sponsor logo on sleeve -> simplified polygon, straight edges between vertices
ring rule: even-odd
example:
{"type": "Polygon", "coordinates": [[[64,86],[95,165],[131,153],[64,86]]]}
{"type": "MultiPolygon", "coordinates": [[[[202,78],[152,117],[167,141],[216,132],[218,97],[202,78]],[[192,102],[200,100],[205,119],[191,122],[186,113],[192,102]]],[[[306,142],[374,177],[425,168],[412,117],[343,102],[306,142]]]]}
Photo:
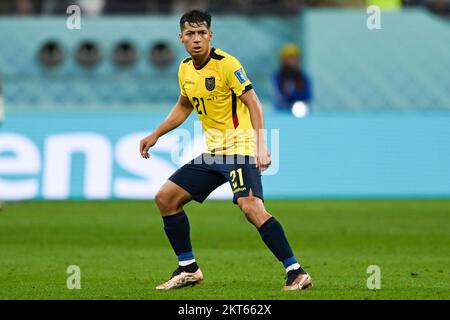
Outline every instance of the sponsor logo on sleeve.
{"type": "Polygon", "coordinates": [[[248,80],[242,68],[241,68],[234,72],[234,73],[237,78],[241,84],[242,84],[248,80]]]}

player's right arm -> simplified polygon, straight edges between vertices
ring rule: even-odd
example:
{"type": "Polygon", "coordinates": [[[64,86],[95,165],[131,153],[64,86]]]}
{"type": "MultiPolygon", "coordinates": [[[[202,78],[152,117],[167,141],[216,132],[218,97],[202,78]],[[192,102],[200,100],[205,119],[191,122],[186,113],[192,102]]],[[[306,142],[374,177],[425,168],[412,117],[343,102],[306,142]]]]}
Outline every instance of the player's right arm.
{"type": "Polygon", "coordinates": [[[188,98],[184,95],[180,95],[177,102],[165,120],[150,134],[144,138],[140,142],[140,152],[142,157],[146,159],[149,158],[149,149],[154,146],[159,138],[165,134],[176,128],[183,123],[193,110],[193,107],[188,98]]]}

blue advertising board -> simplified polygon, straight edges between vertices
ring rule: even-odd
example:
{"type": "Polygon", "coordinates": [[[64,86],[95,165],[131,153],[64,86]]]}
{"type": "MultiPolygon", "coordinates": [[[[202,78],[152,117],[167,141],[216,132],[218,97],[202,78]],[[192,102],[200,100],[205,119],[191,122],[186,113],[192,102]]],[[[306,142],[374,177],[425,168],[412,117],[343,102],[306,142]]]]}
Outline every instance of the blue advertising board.
{"type": "MultiPolygon", "coordinates": [[[[266,118],[267,132],[273,163],[271,167],[263,176],[265,198],[385,197],[450,197],[450,114],[411,113],[407,114],[322,114],[299,119],[286,115],[268,114],[266,118]]],[[[181,165],[203,151],[204,147],[200,124],[193,115],[180,127],[159,140],[148,160],[142,159],[139,153],[139,141],[161,122],[165,116],[145,113],[9,114],[0,132],[0,200],[42,199],[109,199],[121,198],[152,199],[162,183],[181,165]]],[[[231,191],[228,185],[224,185],[212,194],[212,198],[231,199],[231,191]]]]}

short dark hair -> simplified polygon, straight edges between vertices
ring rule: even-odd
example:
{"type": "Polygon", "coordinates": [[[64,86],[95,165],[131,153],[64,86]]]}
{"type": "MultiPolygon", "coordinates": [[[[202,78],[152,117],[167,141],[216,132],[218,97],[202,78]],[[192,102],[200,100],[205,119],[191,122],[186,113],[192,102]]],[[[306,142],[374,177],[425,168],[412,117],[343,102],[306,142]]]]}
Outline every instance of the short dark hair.
{"type": "Polygon", "coordinates": [[[183,15],[180,20],[180,29],[183,29],[184,25],[186,22],[191,25],[195,24],[199,25],[203,23],[206,23],[208,29],[210,28],[211,24],[211,16],[208,12],[204,11],[196,10],[191,10],[183,15]]]}

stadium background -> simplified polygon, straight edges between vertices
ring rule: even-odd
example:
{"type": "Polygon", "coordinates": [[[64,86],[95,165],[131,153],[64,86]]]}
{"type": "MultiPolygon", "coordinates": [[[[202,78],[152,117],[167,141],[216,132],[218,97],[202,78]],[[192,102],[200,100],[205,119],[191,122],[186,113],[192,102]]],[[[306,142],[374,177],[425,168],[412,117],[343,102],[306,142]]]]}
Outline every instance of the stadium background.
{"type": "MultiPolygon", "coordinates": [[[[265,197],[276,204],[274,211],[286,211],[285,221],[295,226],[311,213],[310,232],[298,231],[300,247],[324,220],[330,223],[326,238],[342,231],[332,219],[361,223],[380,213],[380,224],[372,224],[373,230],[385,230],[395,214],[402,239],[422,239],[425,251],[429,249],[440,280],[448,279],[448,252],[450,179],[450,6],[449,1],[291,1],[71,1],[1,1],[0,3],[0,67],[5,115],[0,131],[0,200],[7,202],[0,223],[4,259],[2,280],[9,292],[1,297],[26,298],[71,297],[59,289],[31,290],[17,285],[9,276],[30,262],[13,251],[27,250],[22,241],[31,244],[35,230],[46,230],[50,238],[55,235],[48,228],[48,221],[71,221],[79,227],[93,218],[98,228],[108,213],[122,210],[136,219],[150,219],[159,229],[157,213],[150,215],[147,201],[99,202],[47,202],[41,200],[88,200],[151,199],[159,187],[178,166],[202,149],[202,141],[194,115],[181,128],[194,136],[191,147],[181,151],[178,136],[174,132],[161,140],[149,162],[139,158],[138,141],[164,119],[179,94],[177,76],[178,62],[187,56],[177,37],[179,14],[190,7],[209,9],[213,15],[214,45],[235,55],[242,63],[264,105],[267,129],[279,129],[271,139],[274,167],[263,178],[265,197]],[[279,49],[287,42],[300,44],[304,56],[303,66],[312,79],[314,97],[308,116],[300,118],[273,111],[270,76],[277,69],[279,49]],[[371,4],[381,5],[382,30],[368,30],[366,7],[371,4]],[[82,7],[81,30],[68,30],[66,9],[72,3],[82,7]],[[431,224],[430,234],[420,234],[421,226],[431,224]],[[179,161],[172,161],[171,152],[182,152],[179,161]],[[383,202],[387,199],[413,199],[405,202],[383,202]],[[401,225],[415,216],[415,226],[401,225]],[[15,234],[33,231],[19,241],[15,234]],[[356,198],[372,198],[373,202],[357,202],[356,198]],[[339,216],[344,207],[351,216],[339,216]],[[312,215],[317,210],[329,216],[312,215]]],[[[231,201],[210,203],[219,216],[209,222],[226,223],[231,201]]],[[[157,256],[167,260],[171,255],[162,233],[152,233],[152,240],[161,242],[157,256]]],[[[198,294],[198,298],[268,297],[230,291],[229,296],[198,294]]],[[[213,198],[228,199],[232,193],[226,184],[213,194],[213,198]]],[[[433,292],[432,298],[450,297],[450,287],[442,283],[439,293],[433,292]]],[[[103,296],[98,292],[86,298],[129,297],[120,294],[103,296]]],[[[50,260],[39,260],[42,268],[52,269],[50,260]]],[[[72,240],[89,239],[81,230],[72,240]]],[[[35,271],[22,271],[40,283],[35,271]]],[[[117,228],[128,220],[118,214],[117,228]]],[[[193,225],[206,218],[193,214],[193,225]]],[[[245,238],[246,228],[239,237],[234,235],[236,242],[245,238]]],[[[360,241],[364,234],[354,234],[354,241],[360,241]]],[[[142,230],[142,242],[147,244],[146,231],[142,230]]],[[[212,227],[204,237],[219,231],[212,227]]],[[[231,226],[223,237],[235,233],[231,226]]],[[[57,241],[68,244],[60,233],[57,241]]],[[[114,231],[104,229],[104,234],[113,235],[114,231]]],[[[399,297],[408,297],[401,289],[399,297]]]]}

